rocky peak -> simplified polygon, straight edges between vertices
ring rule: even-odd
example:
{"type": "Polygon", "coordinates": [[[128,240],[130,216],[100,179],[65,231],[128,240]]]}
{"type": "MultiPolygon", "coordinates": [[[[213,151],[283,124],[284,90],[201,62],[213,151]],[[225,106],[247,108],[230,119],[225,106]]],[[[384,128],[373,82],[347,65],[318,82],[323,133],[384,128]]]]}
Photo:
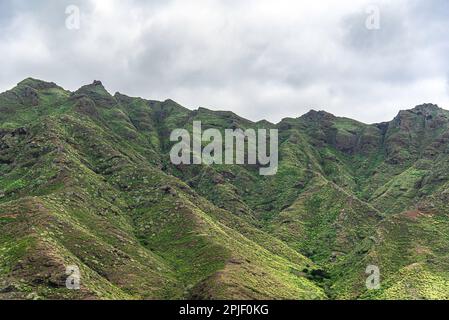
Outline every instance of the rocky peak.
{"type": "Polygon", "coordinates": [[[426,104],[419,105],[412,109],[411,111],[417,113],[429,114],[434,112],[442,110],[439,106],[435,104],[428,103],[426,104]]]}
{"type": "Polygon", "coordinates": [[[427,128],[428,129],[434,129],[441,126],[449,121],[449,112],[437,106],[438,105],[427,103],[429,104],[425,104],[419,105],[409,110],[403,110],[399,112],[399,113],[392,122],[394,125],[407,130],[407,131],[427,128]]]}
{"type": "Polygon", "coordinates": [[[411,109],[405,110],[401,110],[398,114],[396,118],[396,120],[404,119],[408,118],[423,117],[423,116],[427,119],[431,119],[431,118],[444,113],[444,110],[434,104],[428,103],[426,104],[419,105],[411,109]]]}
{"type": "Polygon", "coordinates": [[[72,94],[72,98],[77,98],[81,96],[90,98],[94,101],[96,106],[103,107],[111,107],[117,104],[117,100],[106,90],[101,81],[96,80],[91,84],[83,86],[76,91],[72,94]]]}
{"type": "Polygon", "coordinates": [[[30,78],[25,79],[18,83],[17,86],[20,87],[28,87],[32,88],[36,90],[42,90],[54,88],[61,88],[58,86],[53,82],[47,82],[42,80],[36,79],[30,77],[30,78]]]}
{"type": "Polygon", "coordinates": [[[334,115],[328,112],[321,110],[318,111],[313,109],[304,115],[312,116],[327,117],[334,117],[334,115]]]}
{"type": "Polygon", "coordinates": [[[94,79],[93,83],[86,85],[83,86],[76,91],[75,94],[80,94],[95,93],[99,94],[106,95],[110,96],[109,92],[106,90],[101,81],[95,80],[94,79]]]}
{"type": "Polygon", "coordinates": [[[335,119],[336,117],[332,114],[325,111],[322,111],[310,110],[308,113],[304,114],[301,118],[309,119],[313,121],[320,121],[318,122],[325,121],[329,121],[335,119]]]}

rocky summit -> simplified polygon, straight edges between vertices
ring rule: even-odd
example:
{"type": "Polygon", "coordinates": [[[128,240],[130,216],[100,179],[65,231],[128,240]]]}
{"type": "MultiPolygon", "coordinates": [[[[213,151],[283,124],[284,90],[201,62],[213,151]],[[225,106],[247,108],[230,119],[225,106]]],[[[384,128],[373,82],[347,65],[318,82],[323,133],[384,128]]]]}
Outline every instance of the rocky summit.
{"type": "Polygon", "coordinates": [[[212,111],[202,108],[192,111],[171,100],[161,102],[108,93],[99,80],[72,93],[55,84],[28,78],[0,96],[0,299],[449,299],[449,112],[429,103],[401,112],[390,122],[369,125],[321,111],[312,111],[298,118],[287,118],[276,124],[248,121],[231,112],[212,111]],[[170,133],[177,128],[192,130],[192,121],[200,121],[205,128],[279,129],[279,166],[276,176],[260,176],[258,165],[173,165],[170,161],[170,133]],[[376,266],[380,273],[380,286],[374,291],[367,286],[367,266],[376,266]],[[79,287],[75,290],[67,284],[74,266],[79,270],[79,287]]]}

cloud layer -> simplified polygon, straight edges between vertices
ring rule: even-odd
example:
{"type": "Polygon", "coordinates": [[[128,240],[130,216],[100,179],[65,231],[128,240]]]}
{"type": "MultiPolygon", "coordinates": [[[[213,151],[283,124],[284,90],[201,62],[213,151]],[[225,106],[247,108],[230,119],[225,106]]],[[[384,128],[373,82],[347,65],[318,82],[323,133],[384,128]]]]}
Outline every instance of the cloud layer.
{"type": "Polygon", "coordinates": [[[285,117],[296,117],[312,109],[323,109],[338,115],[351,117],[369,123],[390,120],[398,111],[426,102],[436,103],[443,107],[449,107],[449,19],[449,3],[444,0],[406,0],[388,1],[348,0],[332,1],[256,0],[172,0],[166,1],[120,0],[41,0],[37,1],[1,0],[0,5],[0,91],[5,91],[21,80],[30,76],[52,81],[72,90],[99,78],[111,92],[119,91],[131,95],[160,100],[171,98],[190,108],[204,107],[230,110],[253,120],[267,119],[276,122],[285,117]],[[80,30],[66,29],[67,5],[77,5],[81,11],[80,30]],[[370,13],[366,10],[373,6],[379,9],[380,29],[370,30],[365,26],[370,13]]]}

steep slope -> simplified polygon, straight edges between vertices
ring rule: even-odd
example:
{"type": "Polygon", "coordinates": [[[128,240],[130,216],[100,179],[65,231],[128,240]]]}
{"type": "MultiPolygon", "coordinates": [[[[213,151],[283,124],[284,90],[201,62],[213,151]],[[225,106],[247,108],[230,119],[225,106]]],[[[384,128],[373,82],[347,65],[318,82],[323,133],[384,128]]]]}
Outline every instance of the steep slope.
{"type": "Polygon", "coordinates": [[[275,125],[265,121],[254,123],[230,112],[200,109],[191,111],[171,100],[153,101],[119,94],[110,95],[99,80],[72,93],[55,84],[27,78],[11,90],[0,95],[0,298],[11,298],[194,299],[322,299],[326,298],[363,299],[447,299],[448,275],[447,271],[449,175],[449,112],[429,104],[402,111],[391,122],[369,125],[321,111],[312,111],[298,118],[288,118],[275,125]],[[204,129],[279,129],[279,169],[275,176],[259,176],[259,165],[173,165],[170,161],[170,132],[183,127],[191,132],[193,121],[201,121],[204,129]],[[381,290],[369,291],[365,286],[367,265],[378,265],[381,271],[381,290]],[[65,289],[66,267],[77,265],[81,272],[81,291],[65,289]]]}
{"type": "MultiPolygon", "coordinates": [[[[441,248],[447,248],[447,232],[443,232],[449,211],[445,203],[448,188],[447,163],[449,113],[433,105],[422,105],[408,111],[402,111],[391,123],[363,125],[347,119],[337,118],[329,114],[313,112],[303,117],[308,121],[302,126],[302,132],[308,132],[318,165],[315,169],[322,178],[308,180],[308,185],[293,206],[280,213],[274,220],[274,230],[280,237],[323,265],[328,270],[331,296],[342,298],[387,298],[418,299],[446,298],[446,255],[441,248]],[[364,285],[367,276],[364,271],[369,264],[379,266],[385,288],[379,291],[367,291],[364,285]]],[[[300,118],[292,123],[302,122],[300,118]]]]}
{"type": "MultiPolygon", "coordinates": [[[[163,172],[167,160],[162,157],[164,129],[171,127],[170,107],[180,112],[184,110],[170,101],[152,106],[150,102],[142,102],[149,115],[146,124],[144,113],[138,122],[130,109],[122,105],[123,96],[117,99],[109,95],[100,82],[83,87],[76,92],[68,94],[60,89],[67,99],[49,106],[41,98],[50,84],[28,78],[25,85],[36,90],[37,101],[17,101],[18,110],[9,109],[11,121],[6,122],[2,134],[0,183],[2,191],[0,207],[2,234],[1,246],[2,254],[1,262],[2,296],[6,298],[164,298],[173,299],[186,297],[205,298],[237,298],[306,299],[325,298],[324,291],[313,283],[302,270],[315,268],[313,263],[281,242],[234,215],[213,205],[180,180],[163,172]],[[70,291],[65,288],[65,268],[70,265],[77,265],[81,271],[82,291],[70,291]],[[12,122],[17,129],[8,130],[12,122]]],[[[11,100],[9,96],[0,105],[9,108],[11,100]]],[[[12,91],[20,91],[25,84],[21,83],[12,91]]]]}

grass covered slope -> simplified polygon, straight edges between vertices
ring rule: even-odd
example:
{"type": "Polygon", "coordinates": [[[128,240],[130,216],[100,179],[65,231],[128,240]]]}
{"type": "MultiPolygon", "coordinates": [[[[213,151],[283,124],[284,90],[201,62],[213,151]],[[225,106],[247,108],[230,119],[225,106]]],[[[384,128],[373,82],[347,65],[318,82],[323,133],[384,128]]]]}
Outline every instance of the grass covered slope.
{"type": "MultiPolygon", "coordinates": [[[[1,238],[0,272],[2,298],[62,298],[150,299],[211,298],[311,299],[325,298],[324,291],[299,271],[305,268],[315,269],[314,263],[275,238],[265,233],[246,221],[214,205],[176,177],[166,174],[163,140],[164,128],[158,119],[167,118],[164,126],[176,125],[176,118],[164,113],[178,106],[169,101],[151,108],[151,102],[140,101],[143,110],[139,111],[139,101],[133,101],[137,107],[131,111],[123,96],[117,99],[109,95],[100,83],[96,82],[71,94],[60,104],[48,105],[42,97],[50,84],[28,79],[25,86],[36,90],[36,101],[17,100],[18,109],[10,110],[10,121],[5,123],[1,132],[0,218],[1,238]],[[66,269],[68,265],[78,265],[82,275],[80,292],[65,289],[66,269]],[[145,123],[145,111],[149,117],[145,123]]],[[[10,103],[9,97],[0,103],[1,108],[10,103]]],[[[22,83],[12,91],[21,91],[22,83]]]]}
{"type": "Polygon", "coordinates": [[[323,112],[312,111],[301,117],[284,119],[278,124],[263,122],[254,123],[230,112],[213,111],[201,108],[192,112],[171,100],[162,102],[130,97],[119,93],[111,96],[98,80],[71,93],[55,84],[33,79],[26,79],[0,97],[0,298],[39,299],[181,299],[185,298],[204,299],[446,299],[449,273],[447,266],[449,195],[449,112],[432,105],[424,105],[402,112],[391,122],[369,125],[323,112]],[[258,165],[173,166],[170,162],[170,132],[177,127],[191,130],[193,121],[201,121],[204,129],[279,129],[279,168],[276,176],[260,176],[258,165]],[[367,265],[379,265],[382,281],[380,291],[367,291],[365,285],[367,265]],[[65,289],[66,266],[77,265],[81,272],[81,291],[65,289]]]}

